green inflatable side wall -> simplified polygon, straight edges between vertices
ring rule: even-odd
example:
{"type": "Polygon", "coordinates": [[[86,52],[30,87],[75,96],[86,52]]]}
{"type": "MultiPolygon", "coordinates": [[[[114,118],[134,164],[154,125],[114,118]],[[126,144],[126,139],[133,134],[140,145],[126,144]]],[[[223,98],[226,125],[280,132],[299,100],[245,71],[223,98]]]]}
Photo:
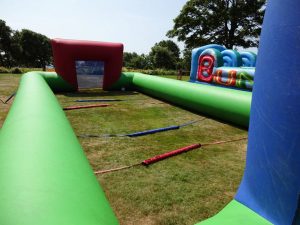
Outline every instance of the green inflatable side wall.
{"type": "MultiPolygon", "coordinates": [[[[22,77],[16,97],[1,130],[0,143],[0,224],[7,225],[115,225],[119,224],[105,197],[103,192],[65,115],[52,92],[40,73],[35,72],[26,74],[22,77]]],[[[63,82],[50,73],[45,75],[49,75],[53,82],[58,81],[63,82]]]]}
{"type": "Polygon", "coordinates": [[[137,73],[123,73],[118,86],[128,86],[127,82],[131,82],[134,88],[141,92],[170,102],[194,111],[199,112],[214,118],[225,121],[244,127],[248,127],[252,93],[250,92],[220,87],[192,83],[154,76],[137,73]]]}

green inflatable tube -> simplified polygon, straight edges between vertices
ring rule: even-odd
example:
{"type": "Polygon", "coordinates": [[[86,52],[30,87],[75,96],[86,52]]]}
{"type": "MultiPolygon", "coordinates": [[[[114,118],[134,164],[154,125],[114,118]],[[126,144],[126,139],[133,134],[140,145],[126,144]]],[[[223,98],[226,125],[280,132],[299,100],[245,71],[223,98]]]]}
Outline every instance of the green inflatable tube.
{"type": "Polygon", "coordinates": [[[226,207],[217,214],[214,216],[202,222],[195,224],[198,225],[232,225],[236,224],[245,225],[271,225],[273,224],[269,222],[258,214],[249,208],[235,200],[232,200],[226,207]]]}
{"type": "MultiPolygon", "coordinates": [[[[1,130],[0,141],[0,182],[1,186],[0,197],[0,224],[7,225],[115,225],[119,224],[103,192],[65,115],[48,85],[39,73],[33,72],[24,75],[21,80],[17,95],[1,130]]],[[[55,74],[47,74],[52,79],[59,81],[55,74]]]]}
{"type": "Polygon", "coordinates": [[[214,118],[225,121],[244,127],[248,127],[252,93],[250,92],[208,85],[186,82],[138,73],[124,73],[121,75],[128,78],[121,77],[119,86],[122,85],[126,86],[126,81],[131,82],[133,87],[139,91],[144,93],[170,102],[194,111],[199,112],[214,118]]]}
{"type": "Polygon", "coordinates": [[[72,91],[76,91],[77,89],[67,82],[61,77],[54,72],[30,72],[25,74],[28,76],[30,74],[34,75],[38,75],[43,77],[53,92],[63,92],[72,91]]]}

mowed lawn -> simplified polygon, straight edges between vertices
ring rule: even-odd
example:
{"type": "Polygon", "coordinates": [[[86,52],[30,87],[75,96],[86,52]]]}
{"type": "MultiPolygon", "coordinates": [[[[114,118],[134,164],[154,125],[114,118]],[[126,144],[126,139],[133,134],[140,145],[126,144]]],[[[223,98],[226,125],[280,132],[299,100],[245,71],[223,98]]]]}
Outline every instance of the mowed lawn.
{"type": "MultiPolygon", "coordinates": [[[[116,172],[98,175],[97,178],[119,220],[122,225],[177,225],[194,224],[213,215],[223,208],[234,196],[240,182],[245,164],[246,147],[247,141],[236,142],[204,147],[170,158],[147,167],[141,166],[116,172]]],[[[105,92],[101,90],[90,90],[79,93],[58,94],[57,98],[62,106],[93,104],[95,103],[75,103],[75,99],[88,99],[111,98],[125,100],[118,102],[112,102],[110,107],[65,111],[67,116],[76,134],[122,134],[173,125],[181,124],[191,121],[200,120],[204,117],[136,92],[105,92]]],[[[80,142],[93,169],[98,170],[110,169],[133,164],[140,162],[149,157],[195,143],[208,143],[218,141],[234,139],[247,136],[247,131],[208,118],[195,124],[176,130],[135,138],[121,137],[79,138],[80,142]]],[[[0,98],[4,99],[17,88],[20,75],[0,74],[0,98]]],[[[0,128],[3,123],[11,103],[5,105],[0,103],[0,128]]]]}
{"type": "MultiPolygon", "coordinates": [[[[160,76],[163,77],[173,79],[177,79],[177,75],[163,75],[165,76],[160,76]]],[[[188,76],[182,76],[181,79],[183,81],[187,81],[191,78],[188,76]]]]}

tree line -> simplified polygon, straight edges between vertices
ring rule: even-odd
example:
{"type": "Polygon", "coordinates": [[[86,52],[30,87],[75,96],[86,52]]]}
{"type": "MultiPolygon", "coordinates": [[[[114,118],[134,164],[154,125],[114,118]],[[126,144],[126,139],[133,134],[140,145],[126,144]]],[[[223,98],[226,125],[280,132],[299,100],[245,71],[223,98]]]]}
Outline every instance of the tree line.
{"type": "Polygon", "coordinates": [[[35,32],[27,29],[22,29],[21,31],[13,30],[7,25],[5,21],[0,20],[0,66],[9,68],[14,67],[42,68],[51,63],[52,59],[52,54],[50,42],[50,39],[44,35],[35,32]]]}
{"type": "MultiPolygon", "coordinates": [[[[164,40],[157,43],[153,46],[148,54],[138,54],[134,52],[125,52],[123,65],[128,68],[143,69],[162,69],[173,70],[178,69],[189,70],[190,66],[192,49],[198,47],[208,44],[215,43],[231,48],[243,47],[245,48],[258,46],[259,39],[266,1],[262,0],[188,0],[181,10],[179,14],[174,20],[173,28],[166,33],[166,36],[170,38],[176,38],[184,43],[185,48],[181,53],[177,44],[171,40],[164,40]]],[[[52,57],[51,47],[49,38],[43,35],[24,28],[20,31],[15,31],[6,25],[5,21],[0,20],[0,66],[9,67],[35,67],[42,68],[51,63],[52,57]]]]}
{"type": "Polygon", "coordinates": [[[174,24],[173,28],[166,33],[166,36],[170,38],[176,38],[184,43],[185,47],[181,54],[177,45],[172,40],[162,41],[155,44],[148,55],[143,54],[139,55],[136,53],[125,53],[124,62],[124,66],[142,69],[151,69],[155,68],[170,69],[179,69],[190,70],[191,54],[192,49],[208,44],[215,43],[222,45],[230,49],[240,47],[246,48],[258,46],[260,32],[263,19],[266,1],[262,0],[189,0],[183,7],[177,17],[173,20],[174,24]]]}
{"type": "Polygon", "coordinates": [[[177,44],[171,40],[164,40],[157,43],[153,46],[148,54],[142,54],[140,55],[136,53],[125,52],[124,55],[123,66],[128,68],[143,69],[155,69],[157,68],[169,70],[173,70],[179,67],[180,60],[180,50],[177,44]]]}

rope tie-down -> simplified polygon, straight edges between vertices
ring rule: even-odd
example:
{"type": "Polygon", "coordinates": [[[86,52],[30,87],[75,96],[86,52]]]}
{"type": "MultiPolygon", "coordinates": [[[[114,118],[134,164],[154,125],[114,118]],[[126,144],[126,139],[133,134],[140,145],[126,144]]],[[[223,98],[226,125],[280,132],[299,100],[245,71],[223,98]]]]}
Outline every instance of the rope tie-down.
{"type": "Polygon", "coordinates": [[[16,92],[13,92],[7,99],[3,101],[4,100],[0,99],[3,104],[7,104],[16,94],[16,92]]]}
{"type": "Polygon", "coordinates": [[[125,100],[117,99],[77,99],[79,100],[75,100],[75,102],[116,102],[123,101],[125,100]]]}
{"type": "Polygon", "coordinates": [[[148,135],[172,130],[176,130],[186,126],[191,125],[198,122],[205,120],[207,118],[205,118],[198,120],[189,122],[179,125],[173,125],[161,128],[152,129],[148,130],[142,131],[126,134],[106,134],[102,135],[86,134],[77,135],[78,137],[83,138],[92,138],[111,137],[132,137],[130,138],[136,137],[148,135]]]}
{"type": "Polygon", "coordinates": [[[185,153],[192,150],[207,146],[216,145],[233,142],[235,142],[248,139],[246,138],[248,137],[242,137],[242,138],[224,141],[219,141],[211,143],[200,144],[200,143],[187,146],[168,152],[160,154],[142,161],[138,163],[127,166],[124,166],[116,168],[104,170],[99,170],[94,172],[94,174],[102,174],[114,172],[131,168],[142,165],[144,166],[148,166],[155,163],[166,159],[180,154],[185,153]]]}
{"type": "Polygon", "coordinates": [[[83,109],[90,108],[105,107],[111,106],[108,104],[93,104],[95,105],[91,105],[77,106],[73,106],[65,107],[62,109],[66,111],[69,110],[83,109]]]}

